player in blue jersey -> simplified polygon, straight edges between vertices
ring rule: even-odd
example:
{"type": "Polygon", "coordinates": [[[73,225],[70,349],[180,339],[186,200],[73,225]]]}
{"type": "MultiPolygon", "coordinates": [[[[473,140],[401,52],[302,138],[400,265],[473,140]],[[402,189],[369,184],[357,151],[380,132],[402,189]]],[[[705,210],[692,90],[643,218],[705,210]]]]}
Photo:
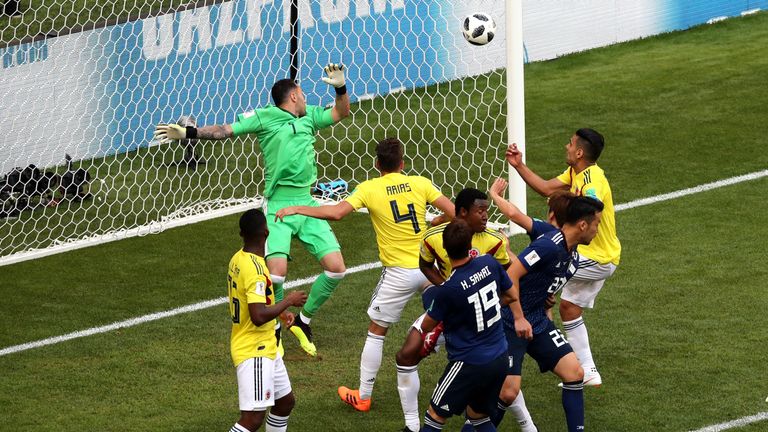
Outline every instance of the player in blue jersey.
{"type": "Polygon", "coordinates": [[[555,191],[548,197],[547,201],[548,207],[547,220],[545,221],[529,216],[522,212],[513,204],[504,198],[504,193],[507,187],[507,181],[501,178],[497,178],[489,190],[489,196],[502,213],[512,222],[525,230],[532,242],[541,235],[547,232],[558,229],[558,227],[562,226],[565,215],[565,210],[571,198],[576,196],[569,191],[555,191]]]}
{"type": "MultiPolygon", "coordinates": [[[[548,232],[557,230],[564,222],[567,206],[570,201],[575,195],[567,191],[557,191],[548,198],[547,203],[549,207],[546,222],[529,216],[522,212],[513,204],[503,197],[508,183],[503,179],[499,178],[493,183],[489,191],[489,196],[504,215],[511,221],[525,230],[533,242],[540,236],[548,232]]],[[[538,430],[526,407],[523,392],[519,390],[521,377],[517,375],[509,375],[506,381],[505,390],[500,394],[496,412],[491,417],[497,426],[503,417],[504,412],[509,411],[513,414],[520,427],[521,432],[537,432],[538,430]]],[[[549,294],[545,306],[548,317],[552,319],[551,310],[556,301],[554,294],[549,294]]],[[[462,432],[469,432],[473,430],[472,425],[467,422],[462,429],[462,432]]]]}
{"type": "Polygon", "coordinates": [[[469,256],[474,232],[464,220],[457,219],[446,226],[442,235],[444,247],[450,260],[453,270],[449,278],[439,286],[428,290],[430,304],[421,323],[421,330],[426,333],[432,331],[438,323],[443,322],[449,362],[432,395],[421,431],[441,431],[447,418],[454,415],[465,414],[477,431],[485,432],[496,430],[488,415],[495,410],[497,395],[502,386],[508,366],[507,357],[507,345],[501,318],[502,303],[507,304],[517,301],[512,288],[512,283],[501,264],[489,254],[473,259],[469,256]]]}
{"type": "MultiPolygon", "coordinates": [[[[502,312],[509,348],[510,368],[499,398],[503,401],[513,400],[520,387],[523,357],[526,352],[536,360],[542,372],[552,371],[563,380],[562,401],[569,432],[584,431],[583,378],[584,372],[571,346],[546,313],[548,297],[559,292],[576,271],[579,262],[576,246],[589,244],[597,233],[603,206],[601,202],[591,198],[578,196],[570,198],[561,229],[550,231],[540,236],[518,255],[518,260],[514,261],[508,271],[513,283],[518,287],[523,316],[519,316],[507,307],[502,312]],[[519,325],[524,321],[525,326],[519,325]]],[[[500,422],[505,410],[499,409],[492,418],[496,424],[500,422]]]]}

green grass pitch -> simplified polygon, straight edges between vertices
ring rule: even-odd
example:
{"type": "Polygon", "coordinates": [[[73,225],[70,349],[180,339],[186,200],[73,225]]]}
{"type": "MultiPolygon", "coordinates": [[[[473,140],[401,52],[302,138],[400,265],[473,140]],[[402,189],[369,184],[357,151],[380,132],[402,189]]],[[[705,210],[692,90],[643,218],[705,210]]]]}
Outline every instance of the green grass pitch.
{"type": "MultiPolygon", "coordinates": [[[[768,307],[766,258],[768,177],[686,197],[624,211],[616,215],[623,248],[622,264],[599,297],[596,308],[586,314],[594,354],[604,378],[602,389],[585,389],[587,428],[594,431],[688,431],[767,410],[765,311],[768,307]]],[[[616,204],[767,168],[768,101],[768,14],[756,15],[526,66],[528,161],[545,178],[559,173],[564,165],[563,147],[570,133],[580,126],[592,126],[607,135],[607,148],[600,161],[612,183],[616,204]]],[[[0,430],[226,431],[238,417],[235,375],[228,353],[229,321],[224,305],[137,326],[0,357],[0,430]]],[[[226,263],[239,244],[235,215],[140,238],[135,238],[0,268],[0,348],[16,345],[224,296],[226,263]]],[[[294,340],[286,335],[287,365],[298,402],[288,427],[295,431],[397,431],[403,427],[393,358],[412,319],[420,312],[415,298],[388,337],[371,413],[361,414],[342,404],[335,395],[337,385],[357,386],[359,357],[366,332],[365,308],[378,276],[376,270],[349,275],[313,322],[321,359],[302,357],[294,340]]],[[[529,358],[524,369],[523,386],[529,409],[542,432],[565,429],[556,377],[539,374],[529,358]]],[[[368,216],[354,215],[334,225],[349,267],[377,260],[377,254],[368,216]]],[[[421,407],[425,406],[446,361],[440,354],[421,363],[421,407]]],[[[318,268],[298,245],[290,279],[317,274],[318,268]]],[[[530,193],[530,211],[540,215],[544,201],[530,193]]],[[[741,429],[748,432],[766,430],[768,423],[759,423],[741,429]]],[[[513,237],[512,251],[521,251],[525,239],[513,237]]],[[[518,430],[508,418],[500,430],[518,430]]],[[[458,430],[458,420],[453,419],[445,430],[458,430]]]]}

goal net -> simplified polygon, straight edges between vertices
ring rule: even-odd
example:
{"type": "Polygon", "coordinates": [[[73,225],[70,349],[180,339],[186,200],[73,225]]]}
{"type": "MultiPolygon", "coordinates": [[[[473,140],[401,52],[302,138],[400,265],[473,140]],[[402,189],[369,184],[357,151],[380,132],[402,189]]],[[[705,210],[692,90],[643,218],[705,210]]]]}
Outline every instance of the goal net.
{"type": "MultiPolygon", "coordinates": [[[[260,204],[264,169],[255,138],[156,145],[151,140],[154,125],[160,122],[195,122],[199,125],[232,123],[238,114],[270,103],[270,85],[290,74],[291,0],[235,0],[173,6],[162,11],[143,9],[107,10],[98,6],[61,16],[48,16],[57,10],[40,5],[18,18],[10,18],[3,34],[0,124],[4,131],[0,165],[0,264],[135,235],[140,235],[239,211],[260,204]]],[[[492,178],[505,172],[500,156],[505,145],[504,33],[504,3],[492,1],[298,0],[295,4],[299,24],[298,79],[311,105],[331,104],[335,93],[320,80],[324,64],[337,61],[348,65],[347,77],[353,104],[351,118],[320,133],[317,144],[319,182],[346,181],[349,191],[357,184],[376,175],[373,148],[379,139],[394,135],[405,142],[407,173],[428,176],[449,197],[468,185],[485,189],[492,178]],[[500,30],[491,44],[479,48],[465,42],[459,28],[463,17],[479,9],[498,21],[500,30]]],[[[337,199],[344,195],[326,192],[322,198],[337,199]]]]}
{"type": "MultiPolygon", "coordinates": [[[[535,61],[749,13],[768,6],[768,0],[705,0],[692,5],[688,0],[467,0],[202,0],[190,3],[184,0],[110,1],[27,0],[16,11],[15,0],[2,0],[6,6],[0,20],[0,265],[111,240],[150,233],[259,206],[263,182],[263,163],[254,138],[157,146],[150,142],[154,125],[160,122],[194,121],[199,125],[232,123],[238,114],[270,103],[269,89],[274,82],[291,74],[291,12],[294,5],[299,25],[296,75],[312,104],[325,105],[333,102],[333,91],[320,81],[322,66],[329,62],[345,62],[353,105],[351,118],[320,133],[317,144],[320,182],[345,181],[349,189],[375,175],[373,144],[386,136],[397,136],[405,143],[408,173],[428,176],[450,197],[468,184],[484,190],[493,178],[507,171],[501,158],[506,142],[506,4],[522,5],[526,59],[535,61]],[[494,17],[499,27],[494,41],[479,48],[465,43],[459,30],[463,17],[479,10],[494,17]]],[[[323,198],[338,199],[340,195],[327,193],[323,198]]]]}

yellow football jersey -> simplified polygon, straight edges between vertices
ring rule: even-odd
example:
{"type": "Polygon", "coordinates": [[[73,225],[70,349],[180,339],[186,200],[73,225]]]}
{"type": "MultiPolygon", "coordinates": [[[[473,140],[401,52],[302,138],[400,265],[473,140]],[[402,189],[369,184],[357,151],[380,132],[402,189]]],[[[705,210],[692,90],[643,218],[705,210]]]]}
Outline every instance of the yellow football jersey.
{"type": "MultiPolygon", "coordinates": [[[[444,278],[448,279],[451,273],[452,269],[451,263],[446,251],[443,247],[443,232],[448,223],[444,223],[428,230],[425,234],[421,244],[420,253],[421,257],[424,261],[436,263],[440,272],[444,278]]],[[[470,249],[470,257],[475,257],[486,254],[492,255],[501,265],[506,266],[510,263],[510,259],[507,249],[508,240],[504,234],[492,229],[488,228],[482,232],[474,234],[472,240],[472,249],[470,249]]]]}
{"type": "Polygon", "coordinates": [[[268,305],[274,304],[275,299],[269,272],[263,258],[257,255],[240,250],[232,258],[229,263],[227,281],[228,285],[229,308],[232,321],[231,342],[231,354],[235,367],[248,358],[261,357],[275,358],[277,351],[277,341],[275,333],[275,319],[257,327],[251,320],[248,303],[262,303],[268,305]]]}
{"type": "Polygon", "coordinates": [[[366,206],[370,214],[378,245],[380,259],[384,266],[393,266],[412,269],[418,268],[419,243],[425,230],[428,226],[425,217],[427,204],[433,204],[442,194],[428,179],[418,176],[407,176],[400,173],[390,173],[381,177],[365,181],[359,185],[346,200],[356,210],[366,206]]]}
{"type": "Polygon", "coordinates": [[[570,191],[577,195],[594,198],[602,202],[604,206],[597,234],[589,245],[579,245],[577,250],[580,254],[601,264],[613,263],[615,265],[619,265],[621,250],[621,245],[616,234],[615,215],[611,189],[603,170],[596,165],[592,165],[579,173],[575,173],[573,169],[569,167],[564,173],[557,177],[561,181],[570,186],[570,191]]]}

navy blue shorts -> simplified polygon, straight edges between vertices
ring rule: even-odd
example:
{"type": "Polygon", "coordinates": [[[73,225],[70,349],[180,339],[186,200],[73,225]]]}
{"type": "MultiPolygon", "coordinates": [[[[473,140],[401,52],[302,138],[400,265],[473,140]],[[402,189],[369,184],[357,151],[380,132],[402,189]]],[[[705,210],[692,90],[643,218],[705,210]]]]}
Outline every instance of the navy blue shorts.
{"type": "Polygon", "coordinates": [[[552,371],[560,360],[565,356],[573,351],[570,345],[560,330],[556,327],[552,321],[549,321],[544,331],[534,335],[532,340],[523,339],[518,337],[513,329],[505,325],[504,329],[508,344],[508,358],[509,365],[507,374],[520,376],[522,371],[522,367],[524,356],[526,352],[538,363],[541,372],[552,371]]]}
{"type": "Polygon", "coordinates": [[[430,403],[435,412],[442,417],[447,418],[453,415],[462,415],[468,406],[478,413],[489,415],[495,411],[499,394],[506,376],[506,372],[508,363],[506,354],[502,354],[491,362],[480,365],[473,365],[458,361],[449,362],[432,395],[430,403]]]}

